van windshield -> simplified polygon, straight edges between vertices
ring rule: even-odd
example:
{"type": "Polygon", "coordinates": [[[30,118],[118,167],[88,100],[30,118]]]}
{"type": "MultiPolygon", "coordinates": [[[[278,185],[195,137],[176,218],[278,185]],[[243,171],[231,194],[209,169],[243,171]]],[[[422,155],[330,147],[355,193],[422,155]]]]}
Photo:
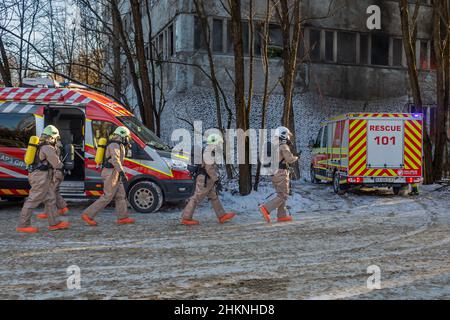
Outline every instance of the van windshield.
{"type": "Polygon", "coordinates": [[[160,150],[169,151],[172,149],[168,145],[163,142],[157,135],[150,130],[136,118],[132,116],[124,116],[120,117],[116,117],[143,142],[151,147],[160,150]]]}

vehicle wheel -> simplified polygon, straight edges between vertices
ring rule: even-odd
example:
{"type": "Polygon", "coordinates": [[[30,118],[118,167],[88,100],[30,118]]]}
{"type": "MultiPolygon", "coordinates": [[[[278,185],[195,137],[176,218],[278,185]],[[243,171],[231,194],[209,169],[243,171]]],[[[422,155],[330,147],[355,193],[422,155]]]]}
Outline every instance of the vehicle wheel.
{"type": "Polygon", "coordinates": [[[336,171],[333,176],[333,189],[336,194],[341,195],[345,194],[346,192],[346,188],[343,187],[340,183],[340,173],[337,171],[336,171]]]}
{"type": "Polygon", "coordinates": [[[317,184],[321,181],[317,179],[315,175],[315,171],[314,167],[311,166],[310,171],[310,179],[313,184],[317,184]]]}
{"type": "Polygon", "coordinates": [[[156,183],[149,181],[143,181],[137,183],[129,190],[128,197],[131,204],[133,208],[137,211],[141,213],[151,213],[159,210],[162,205],[163,201],[163,195],[160,187],[156,183]]]}

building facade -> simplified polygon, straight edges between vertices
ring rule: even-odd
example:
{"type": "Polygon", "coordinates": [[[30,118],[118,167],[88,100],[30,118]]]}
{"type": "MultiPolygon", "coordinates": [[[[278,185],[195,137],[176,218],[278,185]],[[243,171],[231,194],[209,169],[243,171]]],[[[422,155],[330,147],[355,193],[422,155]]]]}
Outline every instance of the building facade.
{"type": "MultiPolygon", "coordinates": [[[[347,112],[369,111],[406,111],[411,100],[402,38],[398,0],[302,0],[303,29],[299,57],[301,62],[295,84],[294,111],[300,148],[306,148],[308,140],[314,137],[320,122],[329,116],[347,112]],[[369,30],[367,26],[367,8],[376,4],[381,10],[381,30],[369,30]]],[[[210,80],[205,74],[209,69],[208,58],[203,36],[203,30],[197,16],[193,0],[152,0],[151,5],[152,35],[148,32],[148,20],[143,6],[144,37],[148,37],[147,55],[151,49],[161,62],[163,76],[164,98],[167,104],[165,111],[167,122],[162,131],[163,138],[169,140],[172,130],[195,120],[203,120],[205,126],[214,126],[215,109],[210,80]]],[[[209,1],[205,2],[210,32],[210,43],[220,87],[229,95],[229,104],[233,105],[233,77],[234,63],[229,14],[222,4],[227,1],[209,1]]],[[[434,66],[432,38],[432,8],[429,0],[422,0],[419,12],[416,49],[421,82],[426,104],[432,105],[434,93],[434,66]]],[[[266,11],[266,0],[254,0],[254,9],[253,19],[255,28],[254,51],[254,89],[255,97],[250,121],[253,128],[260,128],[261,100],[258,96],[262,93],[264,80],[261,53],[261,30],[266,11]]],[[[268,127],[274,127],[280,124],[282,99],[279,79],[282,74],[282,59],[275,49],[269,60],[270,86],[274,88],[269,106],[268,127]]],[[[244,49],[246,54],[245,62],[248,67],[250,42],[249,9],[249,0],[242,0],[242,8],[244,49]]],[[[275,14],[270,24],[270,44],[272,48],[280,48],[282,44],[281,30],[275,14]]],[[[132,32],[131,13],[124,5],[122,11],[125,26],[132,32]]],[[[132,102],[133,91],[130,84],[128,91],[132,102]]],[[[413,12],[415,1],[410,1],[413,12]]]]}

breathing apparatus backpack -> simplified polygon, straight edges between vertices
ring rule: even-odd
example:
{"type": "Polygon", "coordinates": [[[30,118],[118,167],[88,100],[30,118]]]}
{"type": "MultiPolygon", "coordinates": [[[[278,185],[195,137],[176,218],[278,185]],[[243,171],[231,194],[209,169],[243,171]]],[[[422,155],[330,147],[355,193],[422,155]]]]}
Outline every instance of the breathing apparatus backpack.
{"type": "Polygon", "coordinates": [[[116,143],[120,145],[123,145],[125,149],[125,155],[127,151],[127,150],[130,145],[130,143],[125,143],[122,141],[115,140],[111,140],[107,141],[106,138],[101,138],[99,141],[95,159],[96,164],[99,166],[101,165],[104,168],[114,168],[114,167],[109,161],[112,157],[106,158],[105,157],[107,147],[111,144],[116,143]]]}
{"type": "Polygon", "coordinates": [[[24,161],[27,166],[28,166],[32,165],[35,161],[35,157],[39,146],[39,141],[40,141],[39,137],[35,136],[31,136],[29,140],[28,146],[24,157],[24,161]]]}
{"type": "Polygon", "coordinates": [[[107,145],[107,140],[108,139],[104,138],[99,139],[99,140],[96,152],[95,159],[95,163],[99,166],[103,164],[107,145]]]}
{"type": "Polygon", "coordinates": [[[49,171],[50,167],[47,161],[41,161],[39,158],[39,152],[41,147],[45,145],[51,144],[47,142],[40,142],[40,139],[36,136],[32,136],[29,141],[29,145],[28,145],[24,160],[27,166],[28,172],[30,173],[36,170],[43,171],[49,171]]]}

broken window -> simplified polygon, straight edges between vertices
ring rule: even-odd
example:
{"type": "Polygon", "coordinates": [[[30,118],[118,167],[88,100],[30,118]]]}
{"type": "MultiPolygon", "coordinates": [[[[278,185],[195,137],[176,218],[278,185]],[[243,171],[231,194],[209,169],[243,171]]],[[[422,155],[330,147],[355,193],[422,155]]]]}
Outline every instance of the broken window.
{"type": "Polygon", "coordinates": [[[207,48],[205,40],[205,35],[206,29],[205,31],[202,24],[202,20],[198,17],[195,17],[194,26],[194,48],[197,50],[206,50],[207,48]]]}
{"type": "Polygon", "coordinates": [[[419,64],[421,69],[427,69],[429,68],[428,59],[428,42],[426,41],[420,41],[420,62],[419,64]]]}
{"type": "Polygon", "coordinates": [[[164,51],[164,37],[163,33],[161,33],[158,38],[158,52],[159,58],[162,58],[164,51]]]}
{"type": "Polygon", "coordinates": [[[310,32],[309,42],[310,48],[310,59],[315,62],[320,61],[320,44],[321,34],[320,30],[311,29],[310,32]]]}
{"type": "Polygon", "coordinates": [[[435,54],[434,42],[432,40],[430,48],[431,49],[430,60],[430,69],[431,69],[435,70],[437,67],[436,55],[435,54]]]}
{"type": "Polygon", "coordinates": [[[219,19],[213,19],[213,51],[216,52],[223,52],[223,21],[219,19]]]}
{"type": "Polygon", "coordinates": [[[256,56],[258,56],[262,54],[262,48],[264,44],[264,36],[265,38],[264,31],[264,23],[262,22],[255,22],[255,27],[254,52],[256,56]]]}
{"type": "Polygon", "coordinates": [[[326,31],[325,34],[325,61],[331,62],[334,61],[334,32],[332,31],[326,31]]]}
{"type": "Polygon", "coordinates": [[[356,33],[346,32],[338,32],[338,39],[337,63],[356,63],[356,33]]]}
{"type": "Polygon", "coordinates": [[[372,34],[372,43],[371,60],[371,64],[376,65],[388,66],[389,64],[389,36],[385,34],[372,34]]]}
{"type": "Polygon", "coordinates": [[[280,26],[275,24],[270,24],[269,27],[269,45],[271,46],[275,46],[282,47],[283,45],[283,38],[282,31],[280,26]]]}
{"type": "Polygon", "coordinates": [[[175,47],[174,40],[174,30],[173,25],[170,25],[168,28],[168,32],[169,38],[168,47],[169,55],[172,56],[173,56],[175,52],[174,47],[175,47]]]}
{"type": "Polygon", "coordinates": [[[368,64],[368,55],[369,47],[368,35],[364,34],[361,34],[360,37],[360,64],[368,64]]]}
{"type": "Polygon", "coordinates": [[[243,20],[242,24],[243,38],[243,46],[244,54],[248,54],[249,52],[249,26],[248,22],[244,22],[243,20]]]}
{"type": "Polygon", "coordinates": [[[403,44],[402,39],[393,39],[393,66],[402,66],[403,48],[403,44]]]}
{"type": "MultiPolygon", "coordinates": [[[[248,54],[249,50],[249,27],[248,22],[243,21],[242,23],[243,37],[243,48],[244,54],[248,54]]],[[[232,25],[231,21],[228,21],[227,26],[227,48],[228,53],[233,53],[234,51],[233,34],[232,25]]]]}

